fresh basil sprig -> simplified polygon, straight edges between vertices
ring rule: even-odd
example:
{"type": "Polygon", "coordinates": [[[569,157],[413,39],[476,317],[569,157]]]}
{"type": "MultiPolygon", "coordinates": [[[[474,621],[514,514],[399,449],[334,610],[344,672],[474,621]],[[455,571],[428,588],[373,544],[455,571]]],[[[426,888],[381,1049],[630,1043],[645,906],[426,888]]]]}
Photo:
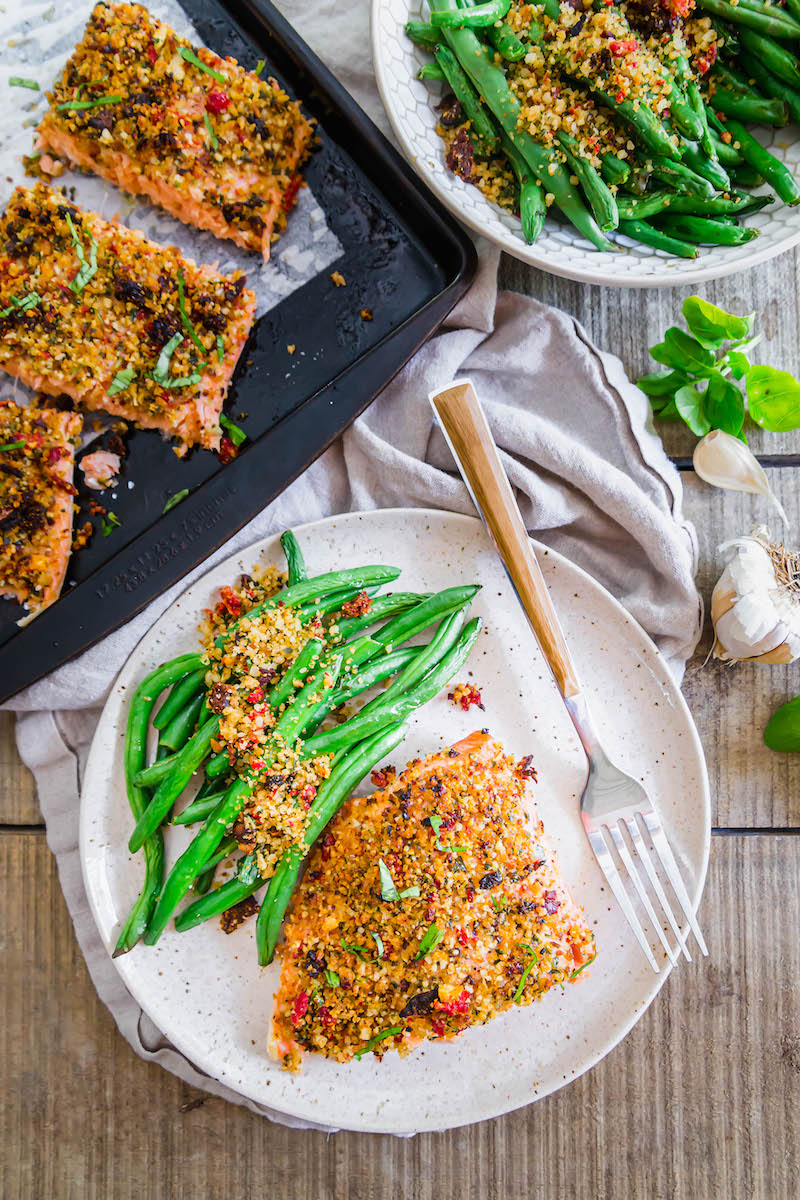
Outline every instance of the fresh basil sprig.
{"type": "Polygon", "coordinates": [[[744,317],[731,314],[697,296],[691,296],[683,303],[682,312],[689,332],[674,325],[667,330],[662,341],[650,349],[651,356],[669,370],[644,375],[637,383],[650,400],[654,413],[660,420],[683,420],[700,438],[715,428],[746,440],[742,432],[746,411],[756,424],[769,431],[783,432],[800,427],[800,382],[787,373],[768,366],[751,364],[748,353],[760,340],[760,335],[753,336],[754,314],[744,317]],[[744,381],[744,391],[735,385],[732,379],[744,381]]]}

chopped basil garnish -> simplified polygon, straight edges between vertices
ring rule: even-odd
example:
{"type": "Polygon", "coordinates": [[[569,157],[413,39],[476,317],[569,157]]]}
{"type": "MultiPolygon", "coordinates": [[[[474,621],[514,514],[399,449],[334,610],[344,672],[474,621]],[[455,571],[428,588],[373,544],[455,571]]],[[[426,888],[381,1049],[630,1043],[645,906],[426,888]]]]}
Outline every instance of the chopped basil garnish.
{"type": "Polygon", "coordinates": [[[135,370],[129,366],[118,371],[108,389],[106,395],[110,397],[115,395],[127,389],[135,379],[136,375],[135,370]]]}
{"type": "Polygon", "coordinates": [[[340,939],[342,947],[345,951],[354,953],[364,961],[368,961],[366,956],[370,953],[367,947],[347,943],[345,938],[340,939]]]}
{"type": "Polygon", "coordinates": [[[570,974],[570,979],[574,979],[578,975],[588,966],[595,961],[597,954],[595,954],[578,968],[570,974]]]}
{"type": "Polygon", "coordinates": [[[68,285],[72,291],[78,294],[97,273],[97,255],[98,245],[94,238],[89,233],[90,249],[90,259],[87,263],[84,249],[69,213],[67,213],[66,218],[72,238],[74,247],[80,264],[80,268],[77,275],[68,285]]]}
{"type": "Polygon", "coordinates": [[[226,416],[223,413],[220,417],[220,424],[227,432],[235,446],[239,446],[247,440],[247,434],[226,416]]]}
{"type": "Polygon", "coordinates": [[[381,892],[383,900],[390,902],[396,901],[407,898],[420,897],[420,888],[415,885],[406,889],[402,892],[398,892],[388,868],[381,858],[378,862],[381,886],[381,892]]]}
{"type": "Polygon", "coordinates": [[[256,882],[260,878],[255,852],[241,859],[238,866],[237,875],[238,881],[246,886],[256,882]]]}
{"type": "Polygon", "coordinates": [[[204,122],[212,149],[217,150],[219,147],[219,142],[214,130],[207,112],[204,115],[204,122]]]}
{"type": "Polygon", "coordinates": [[[362,1056],[373,1051],[378,1044],[383,1040],[387,1038],[398,1034],[402,1032],[401,1026],[394,1026],[376,1035],[367,1042],[363,1049],[355,1054],[355,1058],[360,1060],[362,1056]]]}
{"type": "Polygon", "coordinates": [[[25,447],[26,443],[23,439],[15,442],[0,445],[0,452],[10,451],[25,447]]]}
{"type": "Polygon", "coordinates": [[[174,350],[183,342],[184,338],[182,334],[176,333],[161,350],[152,377],[155,382],[166,389],[173,389],[188,386],[198,382],[202,379],[202,375],[196,372],[190,376],[174,379],[169,374],[169,365],[174,350]]]}
{"type": "Polygon", "coordinates": [[[213,69],[206,64],[197,56],[193,50],[187,47],[179,47],[179,53],[181,57],[210,75],[219,82],[223,83],[227,82],[226,77],[213,69]]]}
{"type": "Polygon", "coordinates": [[[205,353],[205,348],[190,320],[186,309],[185,298],[185,284],[182,272],[179,270],[177,274],[178,302],[180,315],[184,326],[196,347],[203,353],[205,353]]]}
{"type": "Polygon", "coordinates": [[[0,311],[0,318],[4,318],[11,314],[16,309],[21,312],[25,312],[42,302],[40,297],[35,291],[23,297],[11,297],[11,304],[7,307],[0,311]]]}
{"type": "Polygon", "coordinates": [[[439,832],[443,822],[443,818],[435,814],[431,814],[428,819],[435,836],[435,848],[443,852],[456,853],[467,853],[468,847],[459,845],[449,846],[442,845],[439,836],[439,832]]]}
{"type": "Polygon", "coordinates": [[[225,352],[224,347],[224,341],[222,335],[218,334],[216,337],[216,350],[220,364],[224,361],[224,356],[225,352]]]}
{"type": "Polygon", "coordinates": [[[255,72],[256,76],[260,78],[261,73],[266,65],[264,60],[258,60],[256,65],[255,72]]]}
{"type": "Polygon", "coordinates": [[[417,953],[414,957],[418,960],[424,957],[434,949],[442,939],[444,935],[442,931],[432,922],[423,936],[417,953]]]}
{"type": "Polygon", "coordinates": [[[377,957],[381,960],[384,956],[384,946],[380,936],[377,932],[369,931],[376,944],[377,950],[377,957]]]}
{"type": "Polygon", "coordinates": [[[340,985],[340,977],[338,973],[329,969],[325,969],[324,973],[326,981],[331,988],[338,988],[340,985]]]}
{"type": "Polygon", "coordinates": [[[162,510],[162,515],[168,512],[177,504],[188,496],[189,492],[189,488],[185,488],[169,497],[162,510]]]}
{"type": "Polygon", "coordinates": [[[102,520],[102,531],[103,537],[108,537],[111,533],[114,527],[120,527],[121,523],[118,517],[113,512],[109,512],[106,518],[102,520]]]}
{"type": "Polygon", "coordinates": [[[523,994],[526,982],[533,967],[538,961],[538,957],[532,947],[523,943],[523,948],[532,956],[530,961],[523,972],[513,998],[513,1003],[519,1006],[523,994]]]}
{"type": "Polygon", "coordinates": [[[40,90],[40,86],[37,81],[19,77],[10,77],[8,82],[10,86],[15,87],[28,88],[26,89],[38,91],[40,90]]]}
{"type": "Polygon", "coordinates": [[[77,100],[66,102],[56,107],[56,111],[77,110],[85,110],[100,106],[105,104],[118,103],[122,101],[122,97],[118,95],[107,95],[91,101],[77,100]]]}

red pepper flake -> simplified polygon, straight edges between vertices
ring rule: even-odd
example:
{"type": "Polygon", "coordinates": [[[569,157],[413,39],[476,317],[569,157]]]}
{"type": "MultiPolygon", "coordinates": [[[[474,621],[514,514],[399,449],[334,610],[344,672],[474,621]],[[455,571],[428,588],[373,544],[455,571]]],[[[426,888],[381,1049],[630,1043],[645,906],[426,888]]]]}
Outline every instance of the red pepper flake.
{"type": "Polygon", "coordinates": [[[255,704],[263,700],[264,696],[263,688],[257,684],[253,691],[248,694],[246,698],[248,703],[255,704]]]}
{"type": "Polygon", "coordinates": [[[63,457],[67,456],[68,452],[65,447],[52,447],[48,452],[47,460],[49,465],[53,465],[59,461],[63,457]]]}
{"type": "Polygon", "coordinates": [[[706,48],[705,54],[697,58],[696,63],[698,71],[702,74],[706,74],[718,58],[718,49],[716,41],[706,48]]]}
{"type": "Polygon", "coordinates": [[[334,838],[332,834],[328,833],[324,837],[322,845],[323,846],[320,857],[323,862],[327,862],[330,857],[330,849],[334,842],[334,838]]]}
{"type": "Polygon", "coordinates": [[[157,57],[157,52],[154,44],[152,42],[147,46],[146,52],[148,59],[151,64],[155,64],[157,57]]]}
{"type": "Polygon", "coordinates": [[[314,785],[308,784],[301,791],[298,798],[304,809],[308,810],[310,807],[317,793],[317,789],[314,785]]]}
{"type": "Polygon", "coordinates": [[[221,464],[225,465],[237,457],[238,453],[238,449],[227,434],[221,437],[219,450],[217,454],[218,459],[221,464]]]}
{"type": "Polygon", "coordinates": [[[468,1014],[471,998],[470,991],[463,989],[455,1001],[434,1001],[434,1008],[449,1015],[468,1014]]]}
{"type": "Polygon", "coordinates": [[[296,1026],[298,1025],[307,1012],[309,1004],[309,998],[307,992],[303,991],[298,994],[294,1003],[291,1014],[292,1023],[296,1026]]]}
{"type": "Polygon", "coordinates": [[[329,1027],[335,1023],[335,1019],[326,1005],[321,1005],[318,1011],[323,1027],[329,1027]]]}
{"type": "Polygon", "coordinates": [[[241,613],[242,605],[242,599],[228,586],[222,586],[220,590],[221,602],[229,614],[233,616],[237,616],[241,613]]]}
{"type": "Polygon", "coordinates": [[[210,112],[217,114],[226,110],[230,104],[230,100],[226,92],[218,90],[212,90],[208,95],[206,99],[206,109],[210,112]]]}
{"type": "Polygon", "coordinates": [[[431,1024],[434,1032],[437,1036],[442,1037],[446,1034],[446,1030],[444,1023],[439,1019],[435,1019],[431,1018],[431,1024]]]}
{"type": "Polygon", "coordinates": [[[286,213],[294,206],[298,193],[303,181],[301,175],[295,173],[292,177],[282,197],[282,207],[286,213]]]}
{"type": "Polygon", "coordinates": [[[464,711],[468,711],[473,704],[485,712],[485,707],[482,702],[481,696],[481,692],[471,684],[458,684],[452,692],[448,693],[448,699],[456,705],[460,706],[464,711]]]}
{"type": "Polygon", "coordinates": [[[397,772],[393,766],[389,765],[385,767],[376,769],[371,772],[371,780],[374,786],[378,788],[386,788],[396,778],[397,772]]]}
{"type": "Polygon", "coordinates": [[[259,770],[263,769],[265,765],[263,761],[259,759],[253,759],[250,761],[250,765],[253,770],[259,770]]]}

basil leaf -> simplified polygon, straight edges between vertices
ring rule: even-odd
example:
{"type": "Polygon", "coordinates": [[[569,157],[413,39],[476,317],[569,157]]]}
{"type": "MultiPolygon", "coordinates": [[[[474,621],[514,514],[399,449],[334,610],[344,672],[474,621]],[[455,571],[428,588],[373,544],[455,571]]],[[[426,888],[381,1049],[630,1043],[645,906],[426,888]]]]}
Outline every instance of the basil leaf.
{"type": "Polygon", "coordinates": [[[226,77],[210,67],[199,58],[193,50],[187,47],[179,47],[178,53],[185,61],[189,62],[211,76],[216,80],[221,83],[227,82],[226,77]]]}
{"type": "Polygon", "coordinates": [[[237,872],[237,877],[239,882],[246,886],[256,882],[260,876],[256,860],[256,855],[253,853],[240,860],[237,872]]]}
{"type": "Polygon", "coordinates": [[[220,424],[227,432],[231,440],[235,446],[241,446],[247,439],[247,434],[226,416],[223,413],[220,417],[220,424]]]}
{"type": "Polygon", "coordinates": [[[751,363],[745,354],[740,351],[736,350],[730,352],[727,357],[727,360],[734,378],[738,380],[742,378],[751,367],[751,363]]]}
{"type": "Polygon", "coordinates": [[[705,347],[718,348],[725,340],[738,340],[749,336],[752,319],[742,318],[729,313],[697,296],[690,296],[683,303],[682,312],[688,328],[697,340],[705,347]]]}
{"type": "Polygon", "coordinates": [[[213,150],[217,150],[219,147],[219,142],[207,112],[204,115],[204,121],[206,130],[209,137],[209,141],[213,150]]]}
{"type": "Polygon", "coordinates": [[[710,376],[707,390],[704,394],[704,413],[713,428],[719,429],[734,436],[738,435],[742,428],[745,414],[743,397],[738,388],[718,371],[714,371],[710,376]]]}
{"type": "Polygon", "coordinates": [[[35,80],[13,76],[8,79],[9,86],[25,88],[31,90],[40,91],[40,84],[35,80]]]}
{"type": "Polygon", "coordinates": [[[666,372],[656,372],[642,376],[637,381],[637,385],[649,398],[672,397],[678,388],[689,383],[689,377],[682,372],[673,370],[666,372]]]}
{"type": "Polygon", "coordinates": [[[224,361],[225,353],[224,341],[222,335],[218,334],[216,337],[216,348],[218,359],[221,364],[224,361]]]}
{"type": "Polygon", "coordinates": [[[401,1027],[397,1026],[388,1029],[376,1035],[367,1042],[363,1049],[355,1054],[354,1057],[359,1060],[366,1054],[372,1052],[379,1043],[386,1038],[402,1032],[401,1027]]]}
{"type": "Polygon", "coordinates": [[[122,96],[118,95],[106,95],[91,101],[70,101],[56,106],[56,111],[81,111],[107,104],[122,102],[122,96]]]}
{"type": "Polygon", "coordinates": [[[665,334],[664,341],[650,350],[651,356],[663,364],[693,374],[706,375],[714,368],[715,362],[714,354],[702,346],[696,339],[677,327],[670,327],[665,334]]]}
{"type": "Polygon", "coordinates": [[[162,515],[167,513],[175,506],[189,495],[189,488],[184,488],[168,498],[162,510],[162,515]]]}
{"type": "Polygon", "coordinates": [[[432,922],[423,936],[417,954],[413,957],[417,960],[423,958],[435,948],[443,938],[444,933],[432,922]]]}
{"type": "Polygon", "coordinates": [[[127,367],[118,371],[107,390],[106,394],[109,398],[127,389],[136,377],[136,374],[133,368],[127,367]]]}
{"type": "Polygon", "coordinates": [[[773,715],[768,723],[764,733],[764,742],[768,748],[781,753],[790,753],[800,751],[800,696],[781,706],[773,715]]]}
{"type": "Polygon", "coordinates": [[[336,988],[340,986],[340,977],[338,973],[329,969],[325,969],[324,973],[326,981],[331,988],[336,988]]]}
{"type": "Polygon", "coordinates": [[[391,902],[399,900],[399,893],[393,880],[390,871],[382,859],[378,859],[378,863],[382,898],[386,901],[391,902]]]}
{"type": "Polygon", "coordinates": [[[695,385],[688,385],[678,390],[675,397],[676,408],[682,418],[692,431],[700,437],[704,436],[710,431],[712,427],[705,414],[704,407],[704,395],[700,393],[695,385]]]}
{"type": "Polygon", "coordinates": [[[377,932],[370,931],[370,936],[375,940],[377,951],[377,957],[381,960],[384,956],[384,946],[380,936],[377,932]]]}
{"type": "Polygon", "coordinates": [[[753,420],[764,429],[775,432],[785,432],[798,428],[800,424],[800,382],[790,374],[764,365],[757,365],[750,368],[746,376],[748,407],[753,420]]]}
{"type": "Polygon", "coordinates": [[[205,348],[189,318],[185,302],[185,282],[182,272],[178,269],[177,276],[178,298],[179,313],[184,326],[196,347],[204,354],[205,348]]]}

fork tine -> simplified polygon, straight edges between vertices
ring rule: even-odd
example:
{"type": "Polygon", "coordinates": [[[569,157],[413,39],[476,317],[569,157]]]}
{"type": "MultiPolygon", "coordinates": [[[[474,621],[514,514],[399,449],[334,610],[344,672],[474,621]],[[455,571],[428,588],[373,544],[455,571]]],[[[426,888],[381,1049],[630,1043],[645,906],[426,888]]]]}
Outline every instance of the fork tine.
{"type": "Polygon", "coordinates": [[[621,860],[627,871],[650,920],[669,959],[673,966],[677,964],[677,958],[673,949],[667,938],[661,923],[656,914],[645,887],[622,834],[616,825],[608,825],[607,827],[621,860]]]}
{"type": "Polygon", "coordinates": [[[587,831],[587,835],[598,862],[627,920],[651,966],[656,973],[660,973],[659,967],[620,877],[612,856],[600,831],[596,830],[587,831]]]}
{"type": "Polygon", "coordinates": [[[677,864],[655,810],[641,814],[653,844],[680,904],[704,956],[708,956],[708,950],[694,912],[677,864]]]}
{"type": "Polygon", "coordinates": [[[682,953],[688,962],[693,961],[686,945],[686,940],[682,934],[675,919],[671,906],[668,901],[651,859],[650,854],[634,816],[625,820],[625,825],[637,852],[644,865],[651,883],[663,910],[667,917],[682,953]]]}

